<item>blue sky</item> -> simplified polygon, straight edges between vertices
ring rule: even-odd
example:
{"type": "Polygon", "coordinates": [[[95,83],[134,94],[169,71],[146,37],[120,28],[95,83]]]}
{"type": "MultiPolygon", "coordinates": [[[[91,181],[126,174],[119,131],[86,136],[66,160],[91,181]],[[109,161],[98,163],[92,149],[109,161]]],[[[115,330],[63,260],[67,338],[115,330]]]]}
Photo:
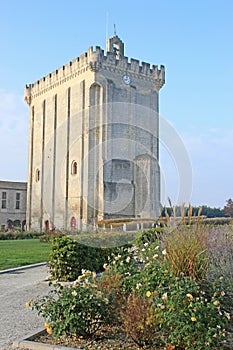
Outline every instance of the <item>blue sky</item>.
{"type": "MultiPolygon", "coordinates": [[[[2,0],[0,4],[0,36],[1,54],[0,77],[0,159],[1,163],[0,178],[4,180],[13,180],[27,181],[28,109],[23,100],[23,91],[24,85],[35,81],[86,51],[88,47],[98,45],[105,49],[106,32],[106,17],[108,13],[108,35],[113,36],[113,24],[116,23],[117,33],[125,43],[127,56],[154,64],[164,64],[166,68],[166,83],[160,94],[160,114],[169,121],[183,140],[189,155],[193,171],[193,192],[190,200],[193,205],[205,204],[210,206],[223,207],[227,198],[233,197],[233,49],[232,41],[233,31],[233,2],[229,0],[200,0],[192,1],[176,0],[113,1],[49,0],[32,1],[26,0],[2,0]]],[[[176,165],[161,146],[161,166],[166,185],[164,200],[169,195],[175,203],[177,190],[177,175],[176,165]]]]}

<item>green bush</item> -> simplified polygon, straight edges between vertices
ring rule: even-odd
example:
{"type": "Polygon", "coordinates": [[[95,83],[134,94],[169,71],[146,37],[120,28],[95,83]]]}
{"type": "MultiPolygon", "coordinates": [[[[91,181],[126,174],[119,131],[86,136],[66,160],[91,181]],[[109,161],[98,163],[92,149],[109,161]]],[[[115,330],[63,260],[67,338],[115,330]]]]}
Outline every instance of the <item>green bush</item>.
{"type": "Polygon", "coordinates": [[[231,318],[232,300],[223,288],[222,279],[209,280],[200,268],[199,251],[201,262],[211,258],[203,247],[206,243],[205,238],[206,230],[201,225],[188,227],[185,223],[172,233],[171,231],[156,235],[151,230],[143,232],[142,236],[135,245],[104,252],[95,248],[85,247],[67,237],[56,238],[54,242],[57,254],[56,259],[58,266],[69,274],[74,265],[77,273],[81,267],[81,262],[91,266],[90,260],[95,256],[98,263],[94,267],[96,271],[100,271],[102,261],[106,261],[103,267],[106,271],[97,278],[95,273],[83,270],[77,281],[72,286],[55,286],[55,290],[47,296],[33,302],[28,303],[40,313],[49,322],[46,326],[48,332],[60,337],[61,335],[91,337],[102,324],[109,324],[115,320],[139,347],[150,350],[162,347],[169,349],[189,350],[224,349],[223,343],[228,336],[229,321],[231,318]],[[174,264],[177,260],[171,258],[173,245],[175,257],[178,251],[182,259],[187,258],[180,264],[174,264]],[[194,262],[187,267],[186,260],[194,262]],[[76,259],[81,259],[78,264],[76,259]],[[193,237],[189,236],[194,233],[193,237]]]}
{"type": "MultiPolygon", "coordinates": [[[[211,283],[206,280],[203,283],[203,274],[200,275],[201,280],[189,278],[194,274],[186,276],[181,273],[174,273],[173,265],[170,262],[163,245],[157,245],[156,241],[150,245],[146,241],[141,249],[125,250],[124,254],[114,255],[106,268],[108,275],[120,274],[123,280],[119,288],[118,294],[123,294],[127,297],[126,312],[122,313],[123,317],[122,321],[128,334],[139,344],[144,338],[144,346],[146,343],[144,337],[148,333],[150,329],[154,328],[154,346],[168,346],[172,349],[176,348],[193,350],[218,349],[220,344],[226,337],[228,321],[230,317],[229,309],[226,309],[224,299],[226,296],[224,290],[211,283]],[[148,319],[145,315],[141,315],[143,308],[134,308],[135,292],[141,299],[141,305],[145,304],[143,298],[149,300],[152,305],[152,310],[146,312],[151,315],[152,319],[148,319]],[[142,323],[138,322],[141,317],[142,323]],[[131,312],[132,308],[135,312],[131,312]]],[[[163,244],[166,242],[167,236],[163,237],[163,244]]],[[[183,242],[181,242],[180,249],[183,249],[183,242]]],[[[195,265],[193,270],[197,271],[195,265]]]]}
{"type": "Polygon", "coordinates": [[[107,248],[124,246],[132,244],[137,236],[137,233],[131,232],[119,232],[114,231],[110,232],[102,232],[94,233],[92,232],[79,234],[77,235],[71,235],[72,238],[76,240],[81,244],[92,247],[107,248]]]}
{"type": "Polygon", "coordinates": [[[51,241],[55,238],[53,237],[61,237],[65,235],[62,231],[47,231],[43,233],[40,237],[40,241],[43,242],[53,242],[51,241]]]}
{"type": "Polygon", "coordinates": [[[86,270],[79,280],[74,285],[68,286],[64,286],[61,284],[56,284],[54,289],[46,296],[38,299],[34,302],[30,301],[26,306],[30,306],[39,311],[37,312],[50,322],[45,324],[48,333],[53,333],[56,338],[63,336],[71,337],[71,336],[76,335],[88,338],[91,336],[104,324],[110,323],[112,319],[108,304],[111,302],[97,289],[95,282],[96,276],[97,275],[86,270]]]}
{"type": "Polygon", "coordinates": [[[151,244],[151,243],[159,241],[163,232],[164,232],[164,228],[160,228],[152,228],[145,230],[140,231],[136,240],[136,245],[140,247],[144,244],[146,243],[151,244]]]}
{"type": "Polygon", "coordinates": [[[83,269],[99,272],[103,271],[103,266],[106,261],[108,257],[114,249],[112,248],[97,248],[81,244],[78,242],[67,236],[60,237],[53,237],[51,251],[49,258],[49,264],[50,272],[53,278],[62,281],[71,281],[76,279],[81,273],[83,269]]]}
{"type": "Polygon", "coordinates": [[[43,234],[44,233],[36,232],[7,232],[3,233],[0,233],[0,240],[18,240],[25,239],[38,238],[42,236],[43,234]]]}

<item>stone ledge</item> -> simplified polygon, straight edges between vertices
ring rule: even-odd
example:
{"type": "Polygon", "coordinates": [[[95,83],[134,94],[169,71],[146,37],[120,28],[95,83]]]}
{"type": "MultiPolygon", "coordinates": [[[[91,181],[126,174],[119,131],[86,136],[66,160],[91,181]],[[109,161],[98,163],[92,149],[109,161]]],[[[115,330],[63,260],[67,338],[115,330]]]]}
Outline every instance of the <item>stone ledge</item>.
{"type": "Polygon", "coordinates": [[[34,268],[42,266],[44,266],[48,263],[46,262],[42,262],[40,263],[39,263],[23,266],[18,267],[14,268],[12,268],[4,270],[0,270],[0,274],[9,273],[11,273],[15,271],[23,270],[27,269],[34,268]]]}
{"type": "Polygon", "coordinates": [[[81,348],[66,347],[57,345],[53,345],[39,342],[34,341],[34,340],[37,336],[41,335],[46,332],[45,329],[41,329],[41,328],[34,333],[27,335],[25,338],[17,340],[13,342],[13,347],[16,347],[20,349],[35,350],[81,350],[81,348]]]}

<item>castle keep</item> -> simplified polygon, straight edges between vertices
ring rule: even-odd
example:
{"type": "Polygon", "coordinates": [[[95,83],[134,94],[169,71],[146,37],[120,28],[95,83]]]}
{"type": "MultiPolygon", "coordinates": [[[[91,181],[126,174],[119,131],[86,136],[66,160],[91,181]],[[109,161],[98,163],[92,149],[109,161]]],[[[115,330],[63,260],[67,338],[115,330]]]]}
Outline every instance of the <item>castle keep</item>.
{"type": "Polygon", "coordinates": [[[30,108],[29,161],[27,204],[27,229],[63,228],[68,230],[83,229],[102,219],[118,217],[155,217],[159,214],[160,206],[159,131],[159,90],[163,86],[165,74],[163,66],[157,66],[124,57],[124,43],[115,35],[107,40],[106,55],[100,47],[90,47],[87,52],[36,82],[25,87],[25,100],[30,108]]]}

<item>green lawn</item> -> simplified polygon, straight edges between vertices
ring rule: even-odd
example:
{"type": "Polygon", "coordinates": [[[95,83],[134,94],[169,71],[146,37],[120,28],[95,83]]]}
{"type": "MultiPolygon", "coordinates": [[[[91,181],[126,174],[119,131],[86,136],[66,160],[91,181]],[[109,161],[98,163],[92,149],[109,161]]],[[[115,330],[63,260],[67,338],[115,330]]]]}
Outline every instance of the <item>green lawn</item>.
{"type": "Polygon", "coordinates": [[[50,247],[50,243],[43,243],[36,239],[25,239],[23,240],[12,240],[0,241],[0,270],[32,264],[47,261],[49,253],[50,247]]]}

